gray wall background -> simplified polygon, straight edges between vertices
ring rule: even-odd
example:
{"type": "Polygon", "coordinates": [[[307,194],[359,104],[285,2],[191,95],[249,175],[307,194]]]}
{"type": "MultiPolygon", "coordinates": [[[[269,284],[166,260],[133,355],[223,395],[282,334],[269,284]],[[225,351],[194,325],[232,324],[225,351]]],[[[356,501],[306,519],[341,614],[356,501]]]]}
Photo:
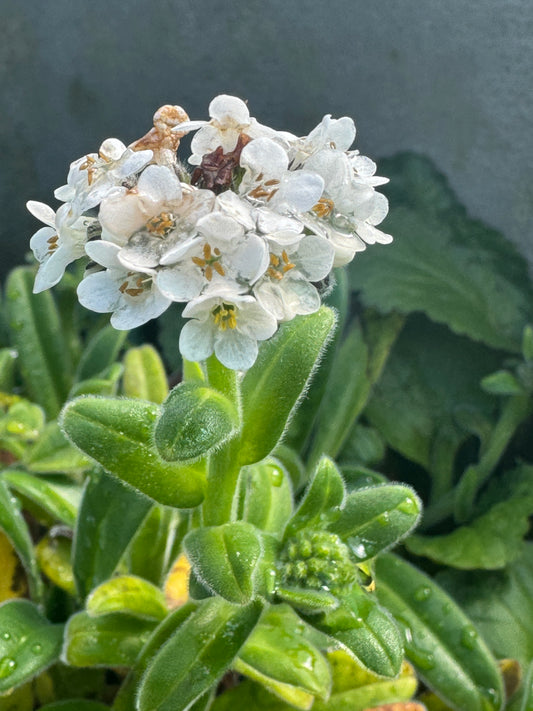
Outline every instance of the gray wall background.
{"type": "Polygon", "coordinates": [[[527,0],[129,0],[0,0],[0,85],[3,97],[0,124],[0,272],[21,261],[37,223],[23,208],[27,198],[54,203],[52,190],[64,182],[70,161],[97,148],[104,137],[115,136],[129,143],[150,128],[153,111],[164,102],[182,104],[192,118],[205,118],[210,98],[219,93],[233,93],[249,100],[250,112],[266,124],[306,134],[326,114],[354,116],[358,130],[357,148],[373,157],[384,157],[401,150],[415,150],[430,156],[445,174],[470,212],[503,231],[533,263],[533,182],[531,178],[533,155],[533,2],[527,0]]]}

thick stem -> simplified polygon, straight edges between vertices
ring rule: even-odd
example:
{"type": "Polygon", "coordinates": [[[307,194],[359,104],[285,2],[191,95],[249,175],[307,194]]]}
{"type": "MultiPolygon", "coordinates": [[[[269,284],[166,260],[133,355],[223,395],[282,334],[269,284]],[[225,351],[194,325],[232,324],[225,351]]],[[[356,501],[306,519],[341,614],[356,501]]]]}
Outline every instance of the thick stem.
{"type": "MultiPolygon", "coordinates": [[[[220,525],[231,520],[233,504],[240,470],[238,453],[240,446],[240,437],[236,435],[210,456],[209,462],[206,494],[203,504],[203,522],[205,526],[220,525]]],[[[229,369],[222,365],[215,356],[211,356],[206,362],[206,368],[209,385],[223,394],[234,403],[240,413],[240,380],[237,372],[229,369]]]]}

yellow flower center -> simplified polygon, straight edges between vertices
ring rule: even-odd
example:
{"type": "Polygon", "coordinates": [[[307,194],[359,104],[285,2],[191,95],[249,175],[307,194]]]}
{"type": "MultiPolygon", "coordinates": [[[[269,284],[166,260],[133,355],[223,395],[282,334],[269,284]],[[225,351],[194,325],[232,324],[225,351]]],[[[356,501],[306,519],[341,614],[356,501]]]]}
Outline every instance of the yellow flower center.
{"type": "Polygon", "coordinates": [[[325,198],[320,198],[320,200],[313,206],[312,210],[318,217],[323,218],[328,217],[333,211],[334,207],[334,203],[331,199],[325,198]]]}
{"type": "Polygon", "coordinates": [[[225,276],[225,271],[220,261],[222,255],[219,249],[215,247],[213,251],[207,242],[203,248],[203,258],[196,256],[192,258],[193,263],[203,271],[204,275],[208,281],[211,281],[213,274],[213,269],[221,276],[225,276]]]}
{"type": "Polygon", "coordinates": [[[220,329],[224,331],[228,328],[235,329],[237,324],[236,309],[234,305],[225,303],[222,303],[213,310],[213,314],[215,323],[220,329]]]}
{"type": "Polygon", "coordinates": [[[146,229],[155,236],[163,238],[169,234],[176,226],[176,222],[172,213],[168,212],[163,212],[158,215],[151,218],[146,224],[146,229]]]}
{"type": "Polygon", "coordinates": [[[272,253],[270,255],[270,265],[266,273],[271,277],[277,280],[281,280],[286,273],[295,267],[295,264],[291,262],[287,253],[284,249],[280,257],[272,253]]]}
{"type": "Polygon", "coordinates": [[[129,272],[126,279],[119,288],[119,290],[122,294],[126,294],[132,297],[140,296],[145,290],[149,288],[148,285],[151,280],[151,278],[135,272],[129,272]]]}

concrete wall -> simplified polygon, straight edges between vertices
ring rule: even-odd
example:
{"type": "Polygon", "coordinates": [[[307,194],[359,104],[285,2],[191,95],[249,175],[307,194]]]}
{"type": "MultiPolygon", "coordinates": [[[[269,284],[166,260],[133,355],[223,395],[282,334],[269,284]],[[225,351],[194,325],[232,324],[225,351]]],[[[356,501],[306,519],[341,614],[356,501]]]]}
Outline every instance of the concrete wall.
{"type": "Polygon", "coordinates": [[[447,176],[470,212],[502,230],[533,261],[533,183],[530,172],[533,149],[531,78],[533,74],[533,2],[525,0],[239,0],[1,0],[0,85],[3,97],[0,128],[1,271],[21,261],[36,223],[23,209],[27,198],[53,202],[52,189],[64,182],[70,161],[97,148],[103,138],[116,135],[128,143],[148,130],[152,113],[162,103],[181,103],[193,118],[205,118],[208,101],[217,93],[234,93],[248,100],[253,114],[264,123],[305,134],[326,113],[354,116],[358,129],[358,148],[374,158],[410,148],[429,155],[447,176]]]}

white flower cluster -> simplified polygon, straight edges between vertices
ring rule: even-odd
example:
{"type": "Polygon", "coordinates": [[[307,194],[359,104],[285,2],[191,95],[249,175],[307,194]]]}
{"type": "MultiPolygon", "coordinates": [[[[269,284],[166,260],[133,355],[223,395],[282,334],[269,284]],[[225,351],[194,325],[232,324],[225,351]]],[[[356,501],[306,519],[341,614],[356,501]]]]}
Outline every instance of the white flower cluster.
{"type": "Polygon", "coordinates": [[[223,365],[240,371],[249,368],[257,358],[257,342],[273,336],[279,323],[318,310],[321,298],[315,284],[325,279],[333,267],[346,264],[369,243],[388,243],[393,239],[376,227],[388,213],[387,199],[374,189],[388,180],[375,176],[375,163],[350,147],[355,137],[355,125],[351,118],[332,119],[328,114],[309,135],[301,138],[266,127],[251,117],[243,100],[220,94],[209,106],[210,121],[191,121],[180,106],[164,106],[154,115],[154,129],[128,147],[115,138],[105,140],[97,153],[88,154],[71,164],[66,185],[54,191],[57,199],[65,203],[55,212],[45,204],[30,201],[27,208],[46,225],[33,235],[30,245],[40,265],[33,290],[39,292],[59,282],[69,262],[86,255],[91,261],[77,290],[81,304],[99,313],[112,312],[111,323],[118,329],[132,329],[158,316],[173,302],[186,302],[182,316],[189,319],[180,333],[179,346],[184,359],[203,360],[214,352],[223,365]],[[191,175],[176,158],[181,137],[195,131],[191,144],[191,175]]]}

